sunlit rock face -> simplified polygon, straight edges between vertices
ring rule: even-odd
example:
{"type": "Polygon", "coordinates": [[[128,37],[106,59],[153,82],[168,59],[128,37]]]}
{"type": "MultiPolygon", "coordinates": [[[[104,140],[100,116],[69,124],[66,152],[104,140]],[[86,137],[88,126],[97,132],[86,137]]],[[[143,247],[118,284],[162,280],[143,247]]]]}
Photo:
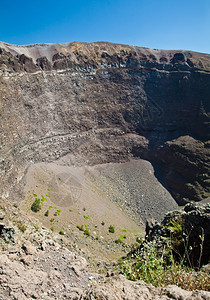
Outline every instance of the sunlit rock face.
{"type": "Polygon", "coordinates": [[[156,175],[162,184],[168,189],[179,204],[192,200],[198,201],[209,196],[209,132],[210,90],[210,55],[186,51],[169,51],[100,42],[90,44],[86,43],[46,44],[22,46],[10,45],[0,42],[0,90],[1,170],[1,196],[17,199],[21,193],[28,167],[39,162],[54,162],[68,166],[91,166],[109,163],[118,163],[127,162],[132,159],[146,159],[153,163],[156,175]]]}

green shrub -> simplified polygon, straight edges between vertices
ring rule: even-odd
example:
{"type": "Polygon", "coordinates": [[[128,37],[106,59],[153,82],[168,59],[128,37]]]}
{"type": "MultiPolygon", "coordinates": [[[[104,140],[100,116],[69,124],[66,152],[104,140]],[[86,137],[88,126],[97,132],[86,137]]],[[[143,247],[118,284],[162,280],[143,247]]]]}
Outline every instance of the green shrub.
{"type": "Polygon", "coordinates": [[[114,233],[115,231],[114,226],[112,225],[109,226],[109,231],[110,233],[114,233]]]}
{"type": "Polygon", "coordinates": [[[39,200],[43,203],[48,200],[42,195],[41,199],[39,200]]]}
{"type": "Polygon", "coordinates": [[[54,227],[53,226],[49,228],[51,229],[49,230],[54,231],[54,227]]]}
{"type": "Polygon", "coordinates": [[[38,198],[37,197],[31,206],[31,210],[34,212],[37,212],[41,210],[41,200],[38,198]]]}
{"type": "Polygon", "coordinates": [[[85,228],[84,233],[85,235],[90,236],[90,234],[87,224],[85,224],[85,228]]]}
{"type": "Polygon", "coordinates": [[[47,217],[49,216],[49,210],[47,210],[44,215],[47,217]]]}
{"type": "Polygon", "coordinates": [[[59,233],[60,235],[64,235],[64,231],[60,230],[62,231],[59,231],[59,233]]]}
{"type": "Polygon", "coordinates": [[[83,214],[84,219],[88,220],[89,217],[84,215],[83,214]]]}
{"type": "Polygon", "coordinates": [[[103,222],[102,220],[101,225],[103,225],[104,227],[105,223],[104,220],[103,222]]]}
{"type": "Polygon", "coordinates": [[[120,233],[119,239],[126,239],[126,235],[121,235],[120,233]]]}

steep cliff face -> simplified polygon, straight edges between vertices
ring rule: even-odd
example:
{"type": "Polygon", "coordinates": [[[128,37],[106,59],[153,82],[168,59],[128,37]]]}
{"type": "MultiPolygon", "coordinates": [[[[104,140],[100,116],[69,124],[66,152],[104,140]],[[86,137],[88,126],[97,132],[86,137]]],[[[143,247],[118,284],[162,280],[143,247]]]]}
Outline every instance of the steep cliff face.
{"type": "Polygon", "coordinates": [[[15,188],[23,182],[24,174],[30,165],[37,162],[50,162],[57,161],[62,164],[79,166],[86,165],[93,165],[111,162],[125,162],[134,157],[147,159],[157,164],[162,170],[162,180],[180,205],[189,200],[201,200],[209,195],[209,145],[210,77],[210,55],[186,51],[168,51],[100,42],[90,44],[73,42],[65,44],[50,44],[19,46],[0,43],[0,68],[1,160],[1,193],[5,198],[15,188]]]}

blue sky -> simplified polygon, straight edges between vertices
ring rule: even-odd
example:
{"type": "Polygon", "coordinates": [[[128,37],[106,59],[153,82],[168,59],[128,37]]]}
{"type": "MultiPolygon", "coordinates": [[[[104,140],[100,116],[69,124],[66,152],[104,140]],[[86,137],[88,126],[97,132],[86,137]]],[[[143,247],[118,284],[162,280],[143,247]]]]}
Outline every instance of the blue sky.
{"type": "Polygon", "coordinates": [[[88,42],[101,41],[107,41],[141,46],[145,47],[167,49],[182,49],[210,53],[210,0],[120,0],[56,0],[35,0],[37,1],[0,0],[0,40],[8,43],[17,44],[47,43],[80,41],[88,42]]]}

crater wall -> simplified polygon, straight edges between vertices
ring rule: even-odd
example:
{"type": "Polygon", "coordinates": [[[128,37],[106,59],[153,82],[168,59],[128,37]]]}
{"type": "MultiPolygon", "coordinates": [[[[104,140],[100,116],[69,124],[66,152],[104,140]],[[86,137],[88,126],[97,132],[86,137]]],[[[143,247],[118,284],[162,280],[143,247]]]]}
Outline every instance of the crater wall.
{"type": "Polygon", "coordinates": [[[209,196],[209,121],[210,99],[210,55],[186,51],[167,51],[101,42],[89,44],[85,43],[47,44],[22,46],[11,45],[0,42],[0,92],[1,168],[1,196],[14,198],[21,193],[24,183],[24,175],[32,164],[39,162],[52,162],[72,166],[94,165],[113,162],[115,163],[128,161],[134,157],[147,159],[155,165],[161,181],[180,205],[190,200],[198,201],[209,196]]]}

